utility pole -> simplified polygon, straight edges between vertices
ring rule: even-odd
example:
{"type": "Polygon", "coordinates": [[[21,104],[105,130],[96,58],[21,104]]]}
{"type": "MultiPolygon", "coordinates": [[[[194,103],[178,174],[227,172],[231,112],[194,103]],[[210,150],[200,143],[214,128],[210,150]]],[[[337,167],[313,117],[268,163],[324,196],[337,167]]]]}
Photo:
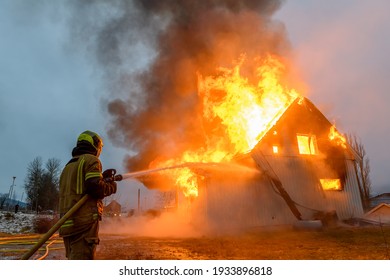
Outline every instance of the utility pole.
{"type": "Polygon", "coordinates": [[[13,178],[13,182],[11,186],[10,187],[8,195],[8,211],[10,207],[11,202],[10,204],[10,198],[11,200],[14,189],[15,181],[16,177],[14,175],[13,178]]]}
{"type": "Polygon", "coordinates": [[[140,212],[140,189],[138,189],[138,215],[140,212]]]}

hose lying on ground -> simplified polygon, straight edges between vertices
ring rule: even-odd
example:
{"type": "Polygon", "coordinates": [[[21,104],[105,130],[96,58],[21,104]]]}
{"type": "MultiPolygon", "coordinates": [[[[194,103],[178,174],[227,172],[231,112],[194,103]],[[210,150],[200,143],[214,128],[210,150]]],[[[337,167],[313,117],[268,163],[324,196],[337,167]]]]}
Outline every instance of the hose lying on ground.
{"type": "MultiPolygon", "coordinates": [[[[32,235],[12,236],[8,237],[4,237],[0,238],[0,253],[16,253],[25,252],[29,250],[22,247],[33,245],[37,243],[37,239],[41,238],[43,236],[41,235],[34,234],[32,235]]],[[[52,240],[45,247],[45,253],[42,257],[36,256],[34,259],[42,260],[48,256],[49,252],[49,246],[51,250],[63,250],[64,248],[63,246],[57,247],[59,246],[51,247],[50,246],[56,243],[59,244],[63,244],[59,238],[58,234],[52,235],[52,240]]]]}

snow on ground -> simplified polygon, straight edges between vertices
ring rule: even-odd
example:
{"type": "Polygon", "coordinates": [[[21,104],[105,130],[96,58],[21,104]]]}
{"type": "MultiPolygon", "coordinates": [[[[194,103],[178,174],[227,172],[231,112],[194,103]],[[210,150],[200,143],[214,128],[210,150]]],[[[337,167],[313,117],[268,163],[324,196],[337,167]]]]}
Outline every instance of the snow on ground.
{"type": "Polygon", "coordinates": [[[18,213],[11,212],[5,211],[0,211],[0,233],[16,234],[27,233],[31,233],[33,229],[33,221],[36,216],[36,214],[18,212],[18,213]]]}

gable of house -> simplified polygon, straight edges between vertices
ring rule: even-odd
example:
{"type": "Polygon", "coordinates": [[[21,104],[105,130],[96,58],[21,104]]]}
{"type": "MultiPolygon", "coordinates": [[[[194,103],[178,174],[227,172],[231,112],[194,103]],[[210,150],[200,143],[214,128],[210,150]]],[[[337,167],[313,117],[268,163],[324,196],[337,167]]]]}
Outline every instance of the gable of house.
{"type": "Polygon", "coordinates": [[[304,158],[306,162],[311,162],[312,168],[317,175],[323,188],[340,190],[344,188],[348,170],[347,171],[346,160],[354,160],[354,154],[349,146],[337,139],[331,140],[330,135],[332,132],[340,135],[324,115],[306,98],[298,98],[290,106],[277,122],[267,133],[255,148],[254,150],[270,157],[278,157],[283,156],[293,158],[304,158]]]}
{"type": "Polygon", "coordinates": [[[104,207],[104,211],[108,214],[117,214],[121,213],[121,206],[116,200],[112,200],[114,201],[111,201],[108,205],[104,207]]]}

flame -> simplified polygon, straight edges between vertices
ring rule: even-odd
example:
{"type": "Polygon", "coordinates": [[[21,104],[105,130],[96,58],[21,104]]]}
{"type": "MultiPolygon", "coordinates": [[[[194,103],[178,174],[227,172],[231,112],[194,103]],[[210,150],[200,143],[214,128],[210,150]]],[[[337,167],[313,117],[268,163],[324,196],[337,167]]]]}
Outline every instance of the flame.
{"type": "Polygon", "coordinates": [[[297,135],[298,149],[300,154],[309,155],[314,155],[318,153],[317,150],[317,146],[316,137],[313,135],[297,135]]]}
{"type": "Polygon", "coordinates": [[[338,145],[345,149],[347,148],[347,141],[345,137],[343,136],[337,131],[335,126],[334,125],[330,127],[330,130],[328,136],[331,141],[333,141],[338,145]]]}
{"type": "MultiPolygon", "coordinates": [[[[231,69],[227,68],[218,68],[219,75],[204,77],[198,72],[198,95],[202,103],[200,115],[205,133],[205,145],[202,149],[186,151],[180,158],[166,161],[156,161],[152,163],[156,167],[173,165],[188,162],[225,162],[231,160],[235,155],[248,152],[260,141],[265,134],[275,123],[288,107],[300,95],[294,90],[288,89],[280,84],[281,77],[285,70],[282,62],[274,56],[269,55],[265,58],[255,60],[259,64],[256,68],[256,83],[250,83],[248,78],[242,76],[240,72],[241,68],[245,62],[245,58],[241,59],[237,65],[231,69]]],[[[198,182],[201,178],[188,168],[169,171],[169,176],[174,177],[175,184],[181,188],[186,196],[198,196],[198,182]]]]}
{"type": "Polygon", "coordinates": [[[321,183],[323,189],[326,190],[341,190],[341,184],[340,179],[320,179],[320,183],[321,183]]]}
{"type": "Polygon", "coordinates": [[[217,118],[221,119],[221,124],[225,127],[229,137],[230,142],[234,145],[234,152],[245,152],[253,148],[285,110],[298,95],[294,90],[288,91],[279,84],[278,77],[283,69],[283,65],[275,58],[269,56],[264,61],[257,69],[257,76],[259,79],[258,85],[250,85],[247,78],[240,76],[240,69],[242,62],[232,69],[220,68],[222,75],[216,78],[212,77],[203,78],[199,76],[199,93],[203,100],[205,118],[217,118]],[[221,99],[215,100],[212,95],[216,91],[221,91],[226,93],[221,99]]]}

